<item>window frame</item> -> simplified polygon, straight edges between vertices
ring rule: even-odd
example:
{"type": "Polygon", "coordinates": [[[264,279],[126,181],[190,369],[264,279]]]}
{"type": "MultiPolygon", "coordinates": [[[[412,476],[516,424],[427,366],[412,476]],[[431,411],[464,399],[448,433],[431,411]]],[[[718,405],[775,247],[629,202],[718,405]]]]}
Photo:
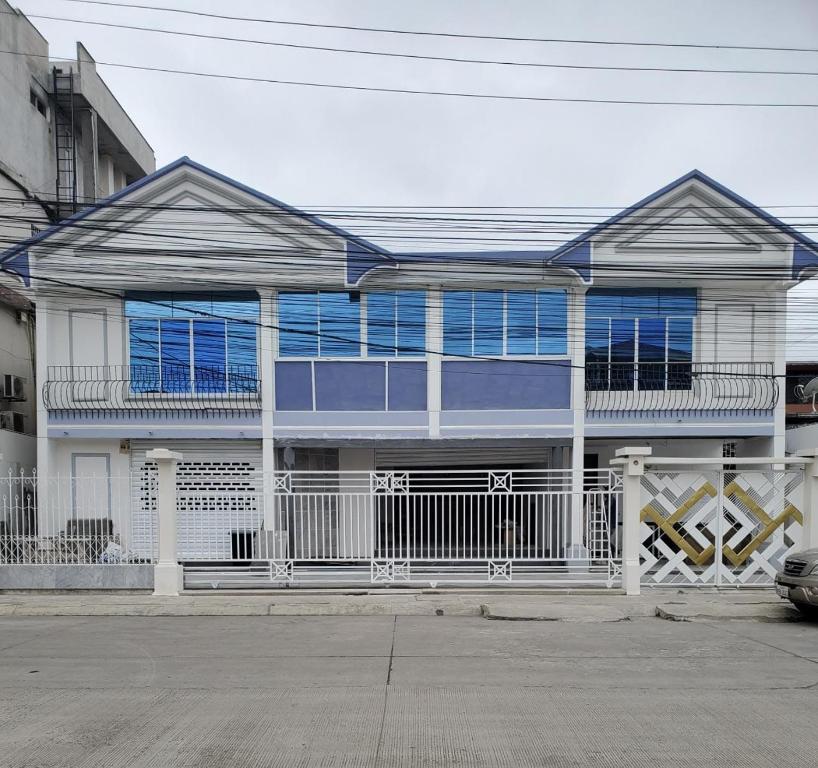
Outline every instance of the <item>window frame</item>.
{"type": "Polygon", "coordinates": [[[571,293],[567,288],[533,287],[520,287],[475,289],[441,289],[441,355],[444,360],[455,360],[467,358],[507,360],[530,360],[534,358],[562,360],[571,357],[571,346],[569,336],[572,312],[571,307],[571,293]],[[475,352],[475,295],[482,293],[502,293],[501,353],[485,353],[475,352]],[[471,327],[470,350],[468,354],[449,353],[445,352],[445,293],[471,293],[471,327]],[[534,293],[534,352],[530,353],[509,352],[509,300],[509,293],[522,293],[534,293]],[[540,353],[540,307],[539,298],[540,294],[558,294],[565,298],[565,315],[564,352],[540,353]]]}
{"type": "MultiPolygon", "coordinates": [[[[259,376],[261,335],[258,330],[261,325],[261,313],[260,300],[256,299],[259,309],[258,321],[255,325],[255,362],[250,364],[256,371],[256,384],[255,389],[232,388],[230,373],[228,323],[248,319],[237,315],[220,315],[212,314],[196,316],[193,310],[194,314],[188,317],[127,315],[127,301],[146,301],[142,299],[129,299],[126,295],[122,300],[123,317],[125,318],[125,338],[126,366],[129,378],[128,394],[134,396],[148,393],[166,398],[184,399],[200,395],[206,395],[216,398],[229,398],[237,394],[260,392],[259,376]],[[224,389],[212,389],[212,384],[197,388],[197,367],[195,361],[195,342],[193,323],[199,320],[222,322],[223,327],[225,363],[224,364],[224,389]],[[163,390],[162,329],[161,325],[163,320],[171,320],[175,322],[186,322],[188,326],[187,332],[188,344],[187,349],[188,387],[185,391],[163,390]],[[145,367],[156,364],[158,386],[157,390],[135,389],[133,376],[131,374],[132,366],[141,364],[132,362],[131,337],[131,321],[156,323],[157,353],[156,363],[144,363],[145,367]]],[[[213,304],[221,301],[232,303],[230,299],[215,299],[211,296],[210,300],[213,304]]],[[[170,295],[165,300],[172,304],[174,300],[170,295]]],[[[235,364],[241,366],[246,364],[235,364]]]]}
{"type": "Polygon", "coordinates": [[[426,351],[403,355],[396,349],[400,346],[399,337],[398,293],[414,293],[421,294],[423,298],[423,319],[424,351],[427,347],[428,331],[427,324],[428,302],[428,291],[423,288],[416,289],[406,288],[385,288],[368,291],[359,291],[359,342],[358,355],[322,355],[321,328],[320,294],[352,293],[357,291],[347,290],[285,290],[276,292],[276,325],[274,345],[274,360],[279,361],[288,361],[301,362],[317,360],[333,362],[348,361],[399,361],[426,360],[426,351]],[[281,338],[282,324],[280,298],[281,293],[294,294],[315,295],[318,299],[318,307],[316,328],[317,338],[317,355],[299,355],[281,354],[281,338]],[[368,342],[369,294],[395,294],[395,317],[393,329],[396,350],[391,354],[369,354],[368,342]]]}

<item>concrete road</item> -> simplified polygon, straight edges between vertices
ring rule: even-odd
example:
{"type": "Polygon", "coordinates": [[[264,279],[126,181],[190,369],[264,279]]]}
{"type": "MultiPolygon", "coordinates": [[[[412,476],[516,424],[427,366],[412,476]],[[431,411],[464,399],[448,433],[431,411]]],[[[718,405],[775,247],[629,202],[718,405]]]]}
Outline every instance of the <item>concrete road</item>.
{"type": "Polygon", "coordinates": [[[325,766],[604,766],[769,768],[804,767],[818,764],[818,624],[749,622],[677,623],[654,618],[595,624],[490,621],[469,617],[53,617],[0,619],[0,764],[5,768],[64,766],[74,768],[325,766]]]}

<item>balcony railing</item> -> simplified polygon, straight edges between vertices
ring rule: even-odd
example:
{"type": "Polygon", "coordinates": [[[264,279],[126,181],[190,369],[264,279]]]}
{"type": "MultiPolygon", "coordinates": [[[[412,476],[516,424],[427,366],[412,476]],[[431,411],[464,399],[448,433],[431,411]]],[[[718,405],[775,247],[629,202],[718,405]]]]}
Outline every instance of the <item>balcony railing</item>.
{"type": "Polygon", "coordinates": [[[43,385],[44,406],[51,412],[106,412],[117,411],[154,413],[158,411],[183,411],[238,414],[258,412],[261,406],[261,390],[257,366],[176,366],[172,369],[149,365],[110,365],[106,366],[52,366],[48,368],[47,379],[43,385]]]}
{"type": "Polygon", "coordinates": [[[641,363],[590,363],[586,365],[586,410],[589,414],[619,412],[706,413],[717,411],[748,413],[768,412],[775,407],[780,393],[772,363],[696,363],[683,362],[641,363]]]}

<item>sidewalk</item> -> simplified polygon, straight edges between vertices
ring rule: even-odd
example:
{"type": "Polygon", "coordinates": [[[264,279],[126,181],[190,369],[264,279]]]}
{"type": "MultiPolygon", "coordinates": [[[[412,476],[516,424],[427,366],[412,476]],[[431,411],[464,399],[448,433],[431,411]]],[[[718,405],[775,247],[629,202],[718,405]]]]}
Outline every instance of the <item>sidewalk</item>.
{"type": "Polygon", "coordinates": [[[789,603],[778,598],[771,589],[739,591],[647,590],[638,597],[627,597],[618,592],[582,591],[559,592],[549,591],[454,590],[297,591],[265,592],[188,592],[177,598],[155,597],[149,594],[122,594],[79,592],[54,594],[14,593],[0,594],[0,616],[436,616],[482,616],[487,619],[517,621],[611,622],[651,616],[677,621],[731,620],[796,621],[801,617],[789,603]]]}

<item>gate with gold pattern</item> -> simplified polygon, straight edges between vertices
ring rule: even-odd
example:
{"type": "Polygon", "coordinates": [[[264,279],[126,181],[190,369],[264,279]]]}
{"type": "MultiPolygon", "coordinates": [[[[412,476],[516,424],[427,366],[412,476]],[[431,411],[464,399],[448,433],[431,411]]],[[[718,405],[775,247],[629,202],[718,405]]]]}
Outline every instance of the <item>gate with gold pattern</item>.
{"type": "Polygon", "coordinates": [[[786,556],[801,543],[803,471],[800,467],[780,471],[755,469],[742,470],[716,469],[681,471],[647,471],[642,478],[640,513],[640,560],[642,585],[770,585],[786,556]]]}

